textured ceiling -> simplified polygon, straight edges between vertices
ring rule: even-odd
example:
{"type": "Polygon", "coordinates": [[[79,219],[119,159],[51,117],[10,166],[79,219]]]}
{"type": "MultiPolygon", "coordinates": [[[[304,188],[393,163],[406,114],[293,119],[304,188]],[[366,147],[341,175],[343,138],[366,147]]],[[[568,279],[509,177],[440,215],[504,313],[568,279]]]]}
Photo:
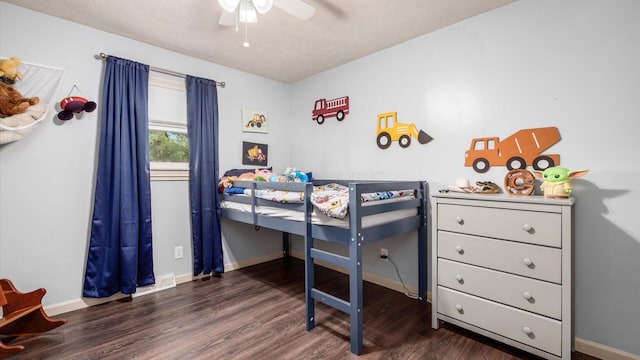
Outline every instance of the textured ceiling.
{"type": "Polygon", "coordinates": [[[81,24],[240,70],[287,83],[291,83],[482,13],[510,3],[517,0],[305,0],[317,10],[311,19],[301,21],[275,6],[268,14],[258,16],[258,24],[248,24],[249,48],[243,47],[244,35],[243,26],[238,33],[234,28],[217,24],[222,9],[216,0],[173,0],[169,1],[141,0],[2,0],[9,3],[69,20],[81,24]]]}

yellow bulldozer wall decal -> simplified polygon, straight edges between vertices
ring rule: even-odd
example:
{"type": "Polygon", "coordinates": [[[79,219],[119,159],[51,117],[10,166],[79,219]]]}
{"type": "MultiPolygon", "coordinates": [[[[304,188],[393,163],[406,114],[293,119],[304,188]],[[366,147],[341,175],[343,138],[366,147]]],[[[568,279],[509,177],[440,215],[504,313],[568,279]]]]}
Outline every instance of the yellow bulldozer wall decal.
{"type": "Polygon", "coordinates": [[[397,122],[397,112],[379,113],[377,119],[377,126],[376,141],[379,148],[386,149],[391,146],[392,141],[398,141],[399,147],[406,148],[411,144],[412,138],[416,140],[421,144],[425,144],[434,139],[432,137],[422,130],[418,130],[415,124],[401,123],[397,122]]]}
{"type": "Polygon", "coordinates": [[[561,139],[559,131],[556,127],[543,127],[539,128],[522,129],[502,140],[497,137],[476,138],[472,139],[470,147],[465,153],[465,166],[472,166],[477,173],[486,173],[491,166],[506,166],[509,170],[524,169],[530,165],[536,170],[542,171],[549,167],[560,165],[560,154],[541,154],[561,139]]]}

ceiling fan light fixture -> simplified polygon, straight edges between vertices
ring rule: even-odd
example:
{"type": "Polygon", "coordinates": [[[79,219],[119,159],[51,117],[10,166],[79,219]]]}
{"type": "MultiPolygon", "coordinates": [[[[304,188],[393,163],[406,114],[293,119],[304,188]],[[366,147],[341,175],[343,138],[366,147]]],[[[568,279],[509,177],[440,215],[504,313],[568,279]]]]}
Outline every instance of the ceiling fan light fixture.
{"type": "Polygon", "coordinates": [[[230,12],[234,12],[240,3],[240,0],[218,0],[219,3],[225,11],[230,12]]]}
{"type": "Polygon", "coordinates": [[[253,5],[251,1],[241,1],[239,6],[239,21],[243,23],[257,23],[257,16],[256,9],[253,5]]]}
{"type": "Polygon", "coordinates": [[[258,13],[263,14],[267,13],[272,8],[273,4],[273,0],[252,0],[252,2],[254,6],[258,13]]]}

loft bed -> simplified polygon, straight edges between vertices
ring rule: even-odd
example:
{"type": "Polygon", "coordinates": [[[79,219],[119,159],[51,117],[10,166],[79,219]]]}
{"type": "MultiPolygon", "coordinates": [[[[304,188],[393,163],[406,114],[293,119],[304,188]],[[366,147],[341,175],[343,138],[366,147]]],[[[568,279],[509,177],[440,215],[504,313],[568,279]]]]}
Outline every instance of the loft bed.
{"type": "Polygon", "coordinates": [[[221,217],[283,232],[284,256],[288,255],[288,234],[295,234],[304,237],[305,259],[306,327],[308,332],[315,327],[315,301],[321,302],[350,315],[351,352],[357,355],[362,354],[363,340],[362,246],[402,233],[417,231],[419,276],[418,299],[422,303],[426,302],[426,282],[427,270],[426,255],[427,233],[426,229],[428,188],[425,181],[368,181],[314,180],[310,182],[300,183],[292,182],[286,183],[272,182],[234,181],[233,187],[245,189],[245,195],[222,194],[221,217]],[[314,208],[310,199],[315,187],[333,183],[348,186],[348,212],[345,220],[329,219],[321,212],[314,208]],[[349,302],[315,288],[314,275],[314,263],[316,259],[348,269],[349,278],[349,302]],[[277,190],[301,193],[302,203],[281,203],[263,199],[255,195],[262,190],[277,190]],[[393,199],[367,202],[360,202],[363,194],[397,191],[410,190],[415,196],[397,201],[393,199]],[[314,245],[316,239],[341,244],[348,247],[348,257],[318,249],[314,245]]]}

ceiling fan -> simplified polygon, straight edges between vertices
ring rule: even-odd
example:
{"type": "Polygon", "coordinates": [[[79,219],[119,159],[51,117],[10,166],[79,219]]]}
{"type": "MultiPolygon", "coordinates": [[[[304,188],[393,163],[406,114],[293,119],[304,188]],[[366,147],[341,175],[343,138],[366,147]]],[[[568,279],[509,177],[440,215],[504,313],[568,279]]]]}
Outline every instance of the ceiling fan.
{"type": "Polygon", "coordinates": [[[219,25],[230,26],[236,25],[236,31],[239,23],[257,23],[257,14],[266,14],[274,6],[279,8],[301,20],[306,20],[313,16],[315,12],[315,8],[301,0],[217,0],[224,10],[219,19],[219,25]]]}
{"type": "Polygon", "coordinates": [[[300,0],[217,0],[224,10],[219,19],[219,24],[225,26],[231,26],[235,25],[235,30],[238,31],[240,22],[245,24],[245,40],[243,44],[244,47],[249,47],[249,43],[247,39],[247,23],[257,23],[257,13],[266,14],[274,5],[301,20],[308,20],[315,12],[315,8],[300,0]]]}

